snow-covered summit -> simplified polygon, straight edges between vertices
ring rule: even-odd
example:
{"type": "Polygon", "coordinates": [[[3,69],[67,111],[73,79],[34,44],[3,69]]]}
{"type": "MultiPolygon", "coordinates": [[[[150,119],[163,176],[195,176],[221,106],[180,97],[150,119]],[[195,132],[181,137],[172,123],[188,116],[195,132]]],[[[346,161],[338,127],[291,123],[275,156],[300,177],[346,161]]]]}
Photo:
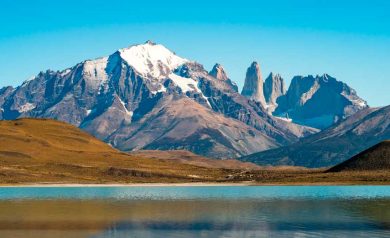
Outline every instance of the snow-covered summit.
{"type": "Polygon", "coordinates": [[[143,44],[135,45],[119,50],[120,56],[141,75],[147,77],[160,78],[164,77],[168,75],[175,69],[189,60],[180,57],[162,45],[160,44],[156,44],[150,41],[148,41],[143,44]]]}

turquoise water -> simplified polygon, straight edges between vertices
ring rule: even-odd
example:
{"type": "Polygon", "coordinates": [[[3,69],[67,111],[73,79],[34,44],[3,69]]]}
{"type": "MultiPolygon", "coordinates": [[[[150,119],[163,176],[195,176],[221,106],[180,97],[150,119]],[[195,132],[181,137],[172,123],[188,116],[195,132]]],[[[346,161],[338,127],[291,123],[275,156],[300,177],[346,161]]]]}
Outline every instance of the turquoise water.
{"type": "Polygon", "coordinates": [[[182,187],[141,187],[18,187],[0,188],[0,237],[89,237],[93,238],[116,237],[236,237],[390,237],[390,186],[230,186],[182,187]]]}
{"type": "Polygon", "coordinates": [[[0,199],[135,199],[148,200],[197,199],[356,199],[363,198],[367,199],[384,198],[390,198],[390,186],[186,186],[146,186],[135,186],[133,187],[16,187],[0,188],[0,199]]]}

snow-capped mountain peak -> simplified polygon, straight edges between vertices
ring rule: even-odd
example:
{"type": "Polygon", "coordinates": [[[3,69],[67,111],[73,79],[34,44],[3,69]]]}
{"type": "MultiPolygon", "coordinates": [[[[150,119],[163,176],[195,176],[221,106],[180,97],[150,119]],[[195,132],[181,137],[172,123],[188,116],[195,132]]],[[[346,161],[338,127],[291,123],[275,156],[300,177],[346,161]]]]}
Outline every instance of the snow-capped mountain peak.
{"type": "Polygon", "coordinates": [[[148,41],[143,44],[135,45],[119,50],[120,56],[141,75],[146,77],[150,76],[154,78],[160,78],[165,77],[171,73],[175,69],[189,60],[180,57],[162,45],[160,44],[156,44],[150,41],[148,41]]]}

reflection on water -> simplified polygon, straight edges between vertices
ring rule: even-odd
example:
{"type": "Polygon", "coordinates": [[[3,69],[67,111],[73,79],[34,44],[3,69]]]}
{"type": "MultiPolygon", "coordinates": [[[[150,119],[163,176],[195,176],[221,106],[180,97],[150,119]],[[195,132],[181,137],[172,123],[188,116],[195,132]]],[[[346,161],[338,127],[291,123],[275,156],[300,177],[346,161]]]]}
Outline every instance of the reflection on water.
{"type": "Polygon", "coordinates": [[[224,237],[390,237],[390,198],[385,197],[364,199],[333,198],[325,199],[292,199],[262,198],[254,198],[236,199],[232,198],[226,199],[217,198],[209,199],[161,199],[157,200],[147,199],[63,199],[0,199],[0,237],[4,238],[33,237],[45,238],[50,237],[89,237],[93,238],[112,237],[224,237]]]}

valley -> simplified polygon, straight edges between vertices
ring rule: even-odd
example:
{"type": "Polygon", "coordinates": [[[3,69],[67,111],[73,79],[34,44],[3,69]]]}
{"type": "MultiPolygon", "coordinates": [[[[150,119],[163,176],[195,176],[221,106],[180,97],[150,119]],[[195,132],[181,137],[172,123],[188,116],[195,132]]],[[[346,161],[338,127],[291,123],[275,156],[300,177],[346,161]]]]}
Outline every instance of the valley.
{"type": "Polygon", "coordinates": [[[21,119],[13,121],[0,121],[0,185],[11,185],[90,184],[107,184],[116,185],[156,183],[172,184],[177,183],[226,184],[257,185],[288,184],[292,185],[305,184],[390,184],[390,170],[385,168],[372,170],[349,171],[329,172],[325,169],[309,169],[301,167],[282,166],[274,167],[263,167],[249,163],[245,163],[235,160],[218,160],[205,158],[186,151],[139,151],[131,153],[123,153],[102,142],[73,126],[61,122],[44,119],[21,119]]]}

